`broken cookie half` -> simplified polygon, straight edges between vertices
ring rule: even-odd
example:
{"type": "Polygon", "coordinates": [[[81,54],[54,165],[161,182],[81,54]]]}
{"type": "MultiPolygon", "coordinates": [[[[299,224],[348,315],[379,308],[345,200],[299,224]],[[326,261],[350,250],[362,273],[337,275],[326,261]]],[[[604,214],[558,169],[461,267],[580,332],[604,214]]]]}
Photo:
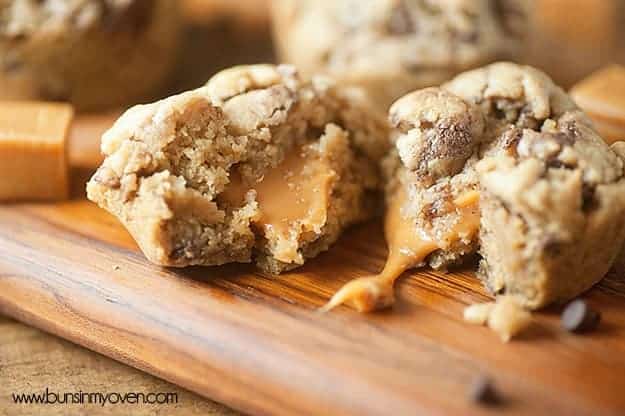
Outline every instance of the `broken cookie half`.
{"type": "Polygon", "coordinates": [[[107,158],[87,186],[88,197],[118,217],[134,237],[147,257],[153,262],[164,266],[215,265],[231,262],[255,262],[265,271],[277,273],[296,267],[330,246],[346,226],[370,217],[375,209],[374,193],[380,185],[379,160],[386,151],[387,125],[355,90],[339,88],[326,78],[316,78],[308,82],[302,82],[292,66],[255,65],[233,68],[219,73],[203,87],[147,105],[137,106],[127,111],[103,137],[102,150],[107,158]]]}
{"type": "Polygon", "coordinates": [[[328,308],[345,302],[363,311],[390,305],[393,299],[393,282],[405,269],[426,264],[442,270],[478,251],[481,256],[479,275],[492,293],[508,295],[523,307],[535,309],[557,301],[565,301],[588,289],[605,275],[617,257],[625,239],[625,179],[622,152],[608,146],[594,130],[591,123],[567,95],[544,74],[532,68],[509,63],[499,63],[462,74],[442,87],[417,91],[398,100],[390,110],[395,146],[385,160],[387,213],[385,227],[390,256],[381,275],[351,282],[335,295],[328,308]]]}

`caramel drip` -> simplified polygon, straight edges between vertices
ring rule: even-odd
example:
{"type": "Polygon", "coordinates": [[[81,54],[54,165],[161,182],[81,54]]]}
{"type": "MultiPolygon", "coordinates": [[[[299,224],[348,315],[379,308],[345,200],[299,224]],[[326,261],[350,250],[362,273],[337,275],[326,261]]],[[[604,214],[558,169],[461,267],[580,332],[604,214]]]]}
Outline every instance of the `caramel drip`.
{"type": "Polygon", "coordinates": [[[413,220],[404,216],[402,210],[407,198],[404,190],[400,189],[389,205],[385,219],[385,231],[389,252],[385,266],[381,273],[374,276],[356,279],[343,286],[321,310],[328,311],[341,304],[347,304],[362,312],[366,312],[390,306],[394,301],[394,285],[396,280],[408,269],[421,264],[430,254],[439,249],[445,249],[449,244],[462,238],[471,238],[479,228],[479,215],[476,208],[480,195],[475,191],[470,191],[455,200],[456,209],[461,219],[441,241],[435,240],[416,227],[413,220]]]}
{"type": "Polygon", "coordinates": [[[276,259],[288,263],[295,262],[299,263],[303,260],[298,252],[299,243],[298,238],[302,232],[313,231],[317,232],[326,224],[329,198],[333,180],[336,175],[327,162],[317,157],[313,153],[303,148],[299,148],[290,152],[279,166],[267,172],[259,182],[251,186],[247,186],[236,175],[232,175],[230,185],[219,197],[239,207],[250,190],[255,190],[260,213],[254,223],[262,229],[265,237],[270,243],[272,254],[276,259]]]}

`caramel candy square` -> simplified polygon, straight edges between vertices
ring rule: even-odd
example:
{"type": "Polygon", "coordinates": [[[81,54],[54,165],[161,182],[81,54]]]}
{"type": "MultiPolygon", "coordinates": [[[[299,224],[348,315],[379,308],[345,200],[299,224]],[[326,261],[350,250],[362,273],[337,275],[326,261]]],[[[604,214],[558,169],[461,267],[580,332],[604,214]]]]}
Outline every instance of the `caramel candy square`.
{"type": "Polygon", "coordinates": [[[70,105],[54,103],[30,102],[0,102],[0,201],[45,200],[60,200],[68,197],[68,170],[66,152],[66,145],[69,128],[73,117],[73,109],[70,105]]]}
{"type": "Polygon", "coordinates": [[[590,116],[599,132],[608,143],[620,140],[625,140],[625,67],[617,65],[612,65],[593,74],[573,87],[571,91],[571,95],[579,106],[590,116]]]}

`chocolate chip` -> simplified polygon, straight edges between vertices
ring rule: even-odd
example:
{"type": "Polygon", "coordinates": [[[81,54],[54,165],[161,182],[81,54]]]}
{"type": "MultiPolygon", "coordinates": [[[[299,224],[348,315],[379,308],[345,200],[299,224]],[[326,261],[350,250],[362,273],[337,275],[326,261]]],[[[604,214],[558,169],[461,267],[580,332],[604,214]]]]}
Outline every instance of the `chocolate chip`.
{"type": "Polygon", "coordinates": [[[601,317],[600,313],[594,310],[584,301],[578,299],[567,305],[562,314],[561,319],[561,324],[563,328],[570,332],[580,333],[590,331],[596,328],[600,321],[601,317]]]}
{"type": "Polygon", "coordinates": [[[544,252],[551,257],[557,257],[563,254],[563,245],[561,241],[559,241],[553,237],[546,237],[544,244],[544,252]]]}
{"type": "Polygon", "coordinates": [[[472,382],[469,392],[469,397],[472,402],[477,404],[491,406],[499,404],[501,400],[495,388],[492,380],[487,376],[481,375],[472,382]]]}
{"type": "Polygon", "coordinates": [[[595,190],[596,191],[595,187],[584,183],[582,187],[582,208],[584,212],[589,212],[598,208],[599,206],[599,202],[596,196],[595,190]]]}
{"type": "Polygon", "coordinates": [[[507,117],[507,115],[505,111],[499,108],[494,108],[494,115],[496,119],[501,120],[505,120],[507,117]]]}

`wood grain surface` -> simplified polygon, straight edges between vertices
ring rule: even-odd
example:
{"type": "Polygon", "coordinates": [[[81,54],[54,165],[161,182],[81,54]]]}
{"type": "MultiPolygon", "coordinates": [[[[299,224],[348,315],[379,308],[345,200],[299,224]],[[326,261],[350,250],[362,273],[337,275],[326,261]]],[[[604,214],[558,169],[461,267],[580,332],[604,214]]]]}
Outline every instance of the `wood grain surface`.
{"type": "Polygon", "coordinates": [[[425,270],[408,273],[399,286],[398,303],[393,310],[364,316],[345,308],[323,316],[316,311],[345,281],[379,271],[386,253],[379,223],[353,228],[334,248],[297,271],[278,277],[266,276],[244,265],[169,271],[149,264],[117,221],[87,201],[79,199],[55,205],[20,205],[0,207],[0,311],[16,318],[233,407],[253,414],[350,415],[441,413],[470,414],[489,412],[470,403],[466,392],[477,374],[490,374],[506,399],[500,410],[513,414],[622,414],[625,409],[625,281],[619,277],[610,277],[587,295],[589,302],[601,310],[604,317],[599,332],[585,336],[566,334],[559,327],[557,309],[538,314],[531,330],[518,340],[504,345],[485,328],[469,326],[461,321],[462,307],[488,298],[470,271],[441,274],[425,270]]]}
{"type": "Polygon", "coordinates": [[[207,400],[181,388],[41,331],[0,315],[0,416],[59,416],[74,415],[105,416],[125,414],[137,416],[242,416],[237,412],[217,403],[207,400]],[[97,403],[71,404],[18,404],[13,401],[13,394],[43,393],[46,389],[54,394],[76,392],[126,393],[135,392],[147,394],[152,393],[174,393],[176,397],[166,404],[104,404],[97,403]]]}

